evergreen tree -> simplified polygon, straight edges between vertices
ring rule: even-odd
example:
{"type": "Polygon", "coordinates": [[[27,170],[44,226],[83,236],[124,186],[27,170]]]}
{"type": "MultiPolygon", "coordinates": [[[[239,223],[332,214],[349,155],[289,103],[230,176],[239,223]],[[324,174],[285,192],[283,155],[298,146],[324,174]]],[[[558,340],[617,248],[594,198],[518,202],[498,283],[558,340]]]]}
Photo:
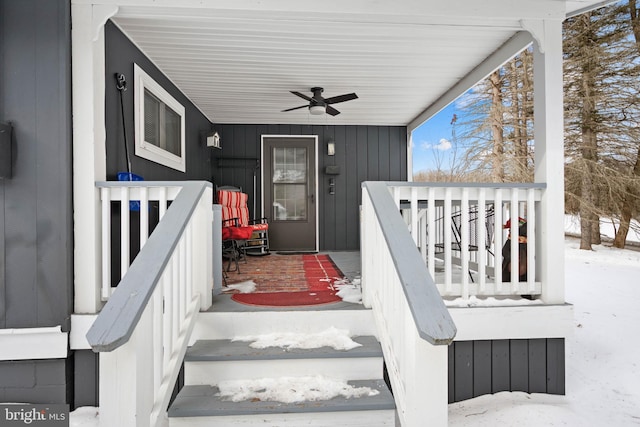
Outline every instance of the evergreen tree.
{"type": "Polygon", "coordinates": [[[617,216],[620,211],[620,197],[627,185],[629,174],[625,171],[629,158],[629,136],[635,132],[633,128],[634,117],[638,116],[637,102],[638,68],[634,62],[637,55],[631,54],[627,21],[621,18],[625,8],[618,4],[596,10],[568,19],[564,27],[564,78],[566,185],[567,211],[580,214],[581,228],[581,249],[591,249],[592,243],[600,243],[600,216],[617,216]]]}
{"type": "MultiPolygon", "coordinates": [[[[640,139],[634,131],[634,135],[630,139],[630,146],[636,145],[635,160],[631,156],[630,167],[630,177],[629,182],[622,195],[622,199],[620,217],[620,225],[616,233],[613,246],[620,248],[624,248],[633,215],[637,215],[640,210],[640,139]]],[[[640,15],[636,0],[629,0],[627,5],[628,9],[628,18],[637,55],[640,56],[640,15]]],[[[637,130],[639,126],[636,118],[633,122],[637,130]]],[[[631,149],[632,154],[634,150],[631,149]]]]}

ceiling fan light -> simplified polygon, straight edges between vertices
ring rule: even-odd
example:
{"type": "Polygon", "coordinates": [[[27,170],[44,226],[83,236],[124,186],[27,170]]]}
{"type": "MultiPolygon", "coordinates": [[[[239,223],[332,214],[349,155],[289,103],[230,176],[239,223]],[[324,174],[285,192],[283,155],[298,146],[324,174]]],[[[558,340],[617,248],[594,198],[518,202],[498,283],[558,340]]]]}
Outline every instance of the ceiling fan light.
{"type": "Polygon", "coordinates": [[[325,113],[325,106],[319,105],[314,105],[309,107],[310,114],[315,115],[321,115],[325,113]]]}

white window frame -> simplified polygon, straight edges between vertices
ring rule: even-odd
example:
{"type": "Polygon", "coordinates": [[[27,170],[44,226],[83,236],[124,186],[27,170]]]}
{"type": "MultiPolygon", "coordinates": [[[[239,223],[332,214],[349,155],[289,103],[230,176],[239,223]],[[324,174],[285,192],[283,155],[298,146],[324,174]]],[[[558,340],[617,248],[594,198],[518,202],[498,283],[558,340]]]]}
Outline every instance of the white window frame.
{"type": "Polygon", "coordinates": [[[141,68],[136,64],[134,64],[134,83],[135,93],[134,97],[135,123],[135,155],[165,166],[184,172],[186,171],[185,132],[185,108],[141,68]],[[180,143],[181,149],[181,156],[178,156],[155,145],[149,142],[145,141],[144,110],[144,97],[145,89],[151,93],[180,116],[181,122],[181,139],[180,143]]]}

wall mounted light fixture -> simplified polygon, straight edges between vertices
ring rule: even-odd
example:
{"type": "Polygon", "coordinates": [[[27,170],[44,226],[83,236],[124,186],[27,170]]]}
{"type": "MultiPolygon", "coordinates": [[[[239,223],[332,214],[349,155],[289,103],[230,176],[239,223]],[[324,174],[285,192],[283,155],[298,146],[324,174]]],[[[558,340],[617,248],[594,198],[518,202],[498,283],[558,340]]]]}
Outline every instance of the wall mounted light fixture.
{"type": "Polygon", "coordinates": [[[213,131],[208,134],[206,139],[207,143],[207,147],[220,148],[221,148],[221,144],[220,137],[217,131],[213,131]]]}
{"type": "Polygon", "coordinates": [[[335,154],[335,141],[331,139],[331,140],[328,141],[327,146],[327,155],[330,156],[334,156],[335,154]]]}

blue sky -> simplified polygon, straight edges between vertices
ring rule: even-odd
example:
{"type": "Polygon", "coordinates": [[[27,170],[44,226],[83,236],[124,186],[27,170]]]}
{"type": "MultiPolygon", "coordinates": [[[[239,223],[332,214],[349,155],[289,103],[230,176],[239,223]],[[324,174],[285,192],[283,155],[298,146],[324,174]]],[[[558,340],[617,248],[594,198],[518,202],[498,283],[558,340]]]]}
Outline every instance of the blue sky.
{"type": "Polygon", "coordinates": [[[433,170],[437,169],[439,164],[441,169],[449,169],[449,162],[452,150],[452,127],[451,123],[454,113],[459,115],[454,102],[441,111],[413,132],[413,174],[423,170],[433,170]]]}

